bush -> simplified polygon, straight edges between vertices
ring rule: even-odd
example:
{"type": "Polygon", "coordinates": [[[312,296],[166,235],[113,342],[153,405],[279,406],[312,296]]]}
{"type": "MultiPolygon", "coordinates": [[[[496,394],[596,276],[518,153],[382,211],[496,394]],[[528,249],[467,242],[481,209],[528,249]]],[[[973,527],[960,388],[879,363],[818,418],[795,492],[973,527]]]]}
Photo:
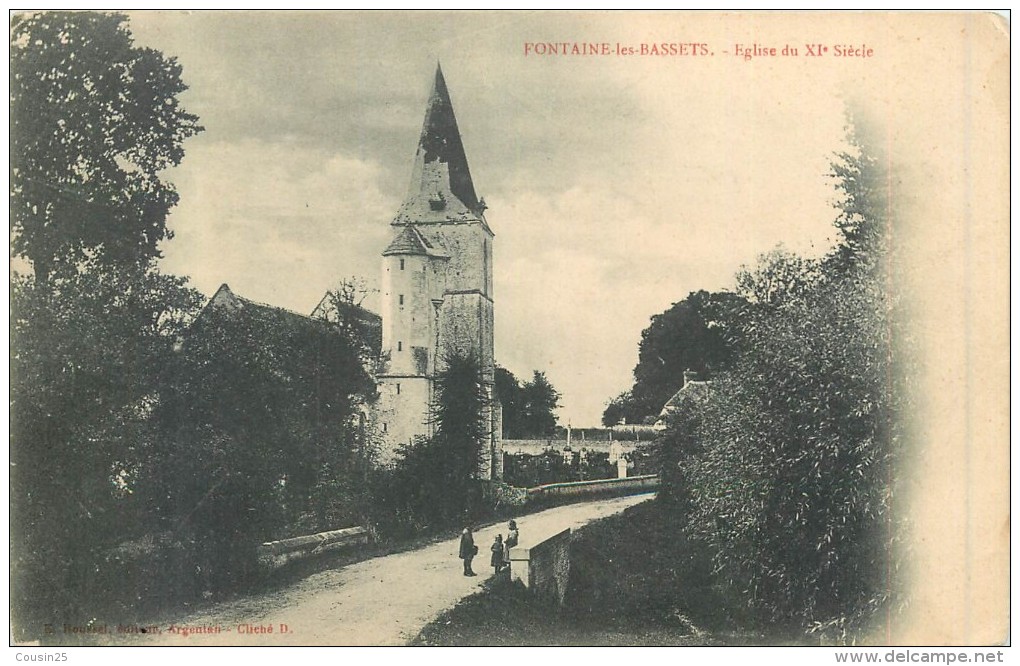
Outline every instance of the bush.
{"type": "Polygon", "coordinates": [[[894,356],[895,305],[887,288],[886,208],[873,200],[881,195],[879,163],[865,153],[843,157],[836,170],[847,197],[837,224],[844,238],[828,257],[816,262],[779,251],[762,258],[756,268],[738,275],[738,287],[747,304],[735,311],[726,325],[738,355],[731,371],[717,377],[706,397],[684,396],[659,447],[664,497],[688,518],[688,534],[709,546],[717,580],[739,592],[763,626],[798,632],[813,628],[838,628],[840,641],[866,629],[878,609],[888,605],[893,589],[888,574],[898,529],[891,511],[895,462],[903,444],[897,415],[903,412],[902,363],[894,356]]]}

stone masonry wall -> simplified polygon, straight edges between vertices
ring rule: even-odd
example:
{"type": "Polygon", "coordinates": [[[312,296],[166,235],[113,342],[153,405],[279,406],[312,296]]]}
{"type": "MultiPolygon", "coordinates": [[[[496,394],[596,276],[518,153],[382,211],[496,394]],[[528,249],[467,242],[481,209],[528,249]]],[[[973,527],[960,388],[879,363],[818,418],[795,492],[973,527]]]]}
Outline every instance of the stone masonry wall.
{"type": "Polygon", "coordinates": [[[511,579],[520,582],[535,594],[553,599],[562,605],[569,580],[570,567],[569,550],[571,535],[571,529],[567,529],[539,541],[513,548],[510,553],[511,565],[511,579]]]}

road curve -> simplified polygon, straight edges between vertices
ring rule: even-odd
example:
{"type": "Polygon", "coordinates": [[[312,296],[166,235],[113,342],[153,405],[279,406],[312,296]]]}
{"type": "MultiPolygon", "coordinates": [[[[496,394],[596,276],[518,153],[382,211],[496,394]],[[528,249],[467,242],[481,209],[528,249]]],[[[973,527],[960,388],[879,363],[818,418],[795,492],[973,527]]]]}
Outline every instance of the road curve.
{"type": "MultiPolygon", "coordinates": [[[[158,627],[156,634],[106,634],[97,642],[109,645],[226,645],[235,646],[278,645],[355,646],[403,645],[415,637],[426,624],[465,597],[477,591],[493,571],[488,565],[489,547],[497,533],[506,533],[505,523],[478,530],[474,539],[480,550],[474,568],[478,577],[463,577],[461,561],[457,558],[459,539],[446,540],[411,551],[366,560],[342,568],[315,574],[288,588],[225,603],[158,627]]],[[[555,507],[517,519],[523,546],[567,528],[574,528],[611,515],[652,497],[653,493],[555,507]]]]}

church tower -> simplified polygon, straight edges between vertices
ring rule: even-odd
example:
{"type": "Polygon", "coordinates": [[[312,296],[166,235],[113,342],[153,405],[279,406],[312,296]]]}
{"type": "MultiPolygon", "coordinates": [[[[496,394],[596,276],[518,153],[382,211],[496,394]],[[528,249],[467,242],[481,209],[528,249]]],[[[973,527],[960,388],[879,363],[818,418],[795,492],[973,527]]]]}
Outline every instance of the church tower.
{"type": "Polygon", "coordinates": [[[379,399],[375,417],[376,430],[384,442],[383,461],[391,461],[397,448],[419,436],[431,436],[430,407],[433,403],[436,376],[444,370],[444,360],[454,355],[468,355],[478,360],[490,406],[485,417],[490,434],[486,442],[483,467],[478,471],[482,478],[501,478],[500,408],[493,398],[494,366],[492,252],[494,236],[484,216],[486,205],[476,195],[453,109],[441,68],[437,68],[414,161],[409,191],[391,224],[394,236],[382,254],[382,366],[379,376],[379,399]]]}

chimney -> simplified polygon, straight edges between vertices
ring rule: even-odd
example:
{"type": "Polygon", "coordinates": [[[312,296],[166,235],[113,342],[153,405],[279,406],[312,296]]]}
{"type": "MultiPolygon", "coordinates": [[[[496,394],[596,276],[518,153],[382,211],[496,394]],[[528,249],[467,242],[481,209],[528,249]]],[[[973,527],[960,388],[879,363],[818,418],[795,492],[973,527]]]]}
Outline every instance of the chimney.
{"type": "Polygon", "coordinates": [[[697,381],[698,377],[698,373],[690,369],[687,369],[683,371],[684,386],[693,381],[697,381]]]}

